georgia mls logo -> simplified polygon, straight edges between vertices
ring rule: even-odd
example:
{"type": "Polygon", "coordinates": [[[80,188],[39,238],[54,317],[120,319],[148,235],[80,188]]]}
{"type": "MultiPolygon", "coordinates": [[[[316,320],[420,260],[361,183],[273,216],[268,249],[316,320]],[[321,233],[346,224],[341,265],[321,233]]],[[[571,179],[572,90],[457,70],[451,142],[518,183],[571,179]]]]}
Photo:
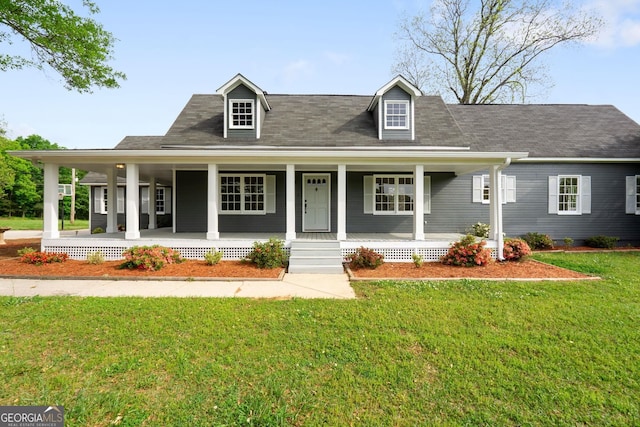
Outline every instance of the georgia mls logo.
{"type": "Polygon", "coordinates": [[[64,408],[60,406],[0,406],[0,427],[64,427],[64,408]]]}

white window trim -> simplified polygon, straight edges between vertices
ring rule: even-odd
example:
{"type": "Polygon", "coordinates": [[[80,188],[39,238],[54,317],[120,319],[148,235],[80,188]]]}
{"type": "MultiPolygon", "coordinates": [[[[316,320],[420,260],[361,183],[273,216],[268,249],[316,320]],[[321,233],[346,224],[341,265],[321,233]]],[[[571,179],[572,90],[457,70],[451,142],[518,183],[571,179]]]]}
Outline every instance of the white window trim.
{"type": "Polygon", "coordinates": [[[397,190],[398,186],[398,178],[410,178],[414,180],[412,185],[413,189],[412,198],[413,196],[414,209],[416,201],[415,192],[415,178],[413,174],[397,174],[393,175],[387,174],[377,174],[373,176],[373,189],[372,193],[373,199],[373,214],[376,215],[413,215],[414,210],[406,211],[401,211],[398,209],[399,203],[399,199],[397,190]],[[394,209],[393,211],[380,211],[376,210],[376,203],[375,199],[376,195],[376,190],[375,192],[377,178],[394,178],[395,182],[395,186],[394,209]]]}
{"type": "MultiPolygon", "coordinates": [[[[268,195],[271,194],[267,186],[269,181],[266,174],[225,174],[219,174],[218,195],[219,193],[218,207],[219,205],[218,211],[220,215],[266,215],[269,210],[267,205],[270,204],[267,199],[268,195]],[[244,205],[244,179],[247,177],[262,177],[263,181],[263,210],[245,210],[244,205]],[[241,194],[240,210],[223,210],[222,199],[222,177],[240,177],[241,183],[241,194]]],[[[273,192],[273,193],[275,197],[275,192],[273,192]]]]}
{"type": "Polygon", "coordinates": [[[384,129],[393,130],[408,130],[410,127],[410,102],[407,100],[385,100],[384,103],[383,119],[383,123],[384,129]],[[406,106],[405,111],[406,111],[405,118],[405,126],[391,126],[387,125],[387,104],[403,104],[406,106]]]}
{"type": "MultiPolygon", "coordinates": [[[[473,203],[490,204],[490,188],[489,191],[489,198],[485,199],[484,196],[484,190],[485,186],[489,186],[490,178],[488,174],[478,175],[473,176],[472,183],[473,203]]],[[[501,174],[501,181],[502,204],[512,203],[516,203],[516,176],[501,174]]]]}
{"type": "Polygon", "coordinates": [[[625,210],[626,214],[640,215],[640,205],[638,202],[638,198],[640,195],[640,175],[626,176],[626,204],[625,210]]]}
{"type": "Polygon", "coordinates": [[[582,177],[579,175],[558,175],[557,185],[558,205],[558,215],[582,215],[582,191],[581,187],[582,183],[582,177]],[[560,204],[559,200],[561,195],[560,190],[560,181],[564,178],[577,178],[577,188],[576,209],[572,210],[564,211],[560,209],[560,204]]]}
{"type": "MultiPolygon", "coordinates": [[[[94,212],[101,214],[107,214],[107,210],[105,207],[105,202],[109,204],[107,197],[107,186],[100,186],[102,187],[97,187],[98,195],[94,197],[94,203],[97,203],[98,205],[94,207],[94,212]]],[[[118,186],[116,193],[116,205],[118,214],[125,213],[125,190],[123,186],[118,186]]]]}
{"type": "MultiPolygon", "coordinates": [[[[365,175],[363,178],[363,214],[374,214],[375,194],[375,180],[374,175],[365,175]]],[[[423,204],[424,214],[431,214],[431,175],[424,175],[423,204]]],[[[414,193],[415,191],[415,180],[414,182],[414,193]]],[[[415,202],[415,193],[414,195],[414,204],[415,202]]]]}
{"type": "Polygon", "coordinates": [[[256,124],[256,119],[255,100],[251,99],[229,99],[229,111],[228,109],[229,115],[228,119],[229,121],[229,129],[254,129],[256,124]],[[233,103],[250,103],[252,107],[252,111],[251,115],[252,119],[252,125],[233,125],[233,118],[234,114],[233,111],[233,103]]]}
{"type": "Polygon", "coordinates": [[[157,203],[159,199],[157,195],[158,194],[156,194],[155,203],[156,201],[154,208],[156,208],[156,214],[163,215],[166,213],[167,207],[166,202],[167,204],[166,193],[166,188],[164,187],[156,187],[156,193],[163,193],[162,194],[162,200],[164,208],[165,209],[159,210],[157,208],[157,203]]]}

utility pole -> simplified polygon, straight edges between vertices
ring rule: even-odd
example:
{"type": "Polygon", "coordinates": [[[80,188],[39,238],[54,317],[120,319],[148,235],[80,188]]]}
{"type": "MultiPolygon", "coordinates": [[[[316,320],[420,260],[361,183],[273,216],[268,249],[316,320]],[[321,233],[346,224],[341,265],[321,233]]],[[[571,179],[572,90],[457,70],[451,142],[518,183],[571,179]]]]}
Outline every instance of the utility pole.
{"type": "Polygon", "coordinates": [[[75,219],[75,196],[76,176],[76,172],[75,168],[72,168],[71,189],[71,197],[70,218],[70,223],[74,225],[75,219]]]}

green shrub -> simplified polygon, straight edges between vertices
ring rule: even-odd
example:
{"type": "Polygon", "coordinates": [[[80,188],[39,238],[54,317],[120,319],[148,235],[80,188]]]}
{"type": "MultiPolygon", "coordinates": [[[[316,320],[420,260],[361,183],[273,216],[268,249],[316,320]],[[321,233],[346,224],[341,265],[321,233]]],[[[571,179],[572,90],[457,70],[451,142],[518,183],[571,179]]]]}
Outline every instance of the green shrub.
{"type": "Polygon", "coordinates": [[[610,249],[615,248],[619,239],[618,237],[607,236],[603,235],[594,236],[589,238],[585,240],[585,244],[590,247],[597,248],[601,248],[610,249]]]}
{"type": "Polygon", "coordinates": [[[56,262],[63,262],[68,259],[68,255],[64,253],[44,252],[38,251],[27,251],[21,256],[20,261],[25,263],[37,265],[41,265],[56,262]]]}
{"type": "Polygon", "coordinates": [[[510,261],[517,261],[526,259],[532,252],[528,244],[524,240],[520,239],[506,239],[504,242],[503,251],[503,255],[505,260],[510,261]]]}
{"type": "Polygon", "coordinates": [[[154,271],[161,269],[165,264],[179,263],[183,261],[179,252],[169,248],[156,245],[151,246],[135,246],[128,249],[123,252],[125,260],[118,268],[136,269],[154,271]]]}
{"type": "Polygon", "coordinates": [[[563,240],[564,246],[569,247],[573,246],[574,242],[574,240],[573,239],[569,237],[565,237],[563,240]]]}
{"type": "Polygon", "coordinates": [[[204,254],[205,263],[210,266],[215,265],[221,260],[223,256],[223,252],[222,251],[218,251],[214,248],[213,247],[210,251],[204,254]]]}
{"type": "Polygon", "coordinates": [[[467,228],[467,233],[474,236],[483,238],[487,238],[489,237],[490,225],[484,223],[478,222],[474,224],[468,229],[467,228]]]}
{"type": "Polygon", "coordinates": [[[24,248],[17,250],[17,255],[21,257],[26,254],[28,254],[36,252],[36,251],[34,248],[30,247],[24,247],[24,248]]]}
{"type": "Polygon", "coordinates": [[[95,227],[92,231],[91,233],[94,234],[100,234],[105,233],[105,230],[100,227],[95,227]]]}
{"type": "Polygon", "coordinates": [[[287,255],[284,246],[284,242],[275,238],[271,238],[266,242],[254,242],[252,250],[247,257],[247,259],[255,264],[260,268],[276,268],[283,267],[287,260],[287,255]]]}
{"type": "Polygon", "coordinates": [[[532,250],[549,249],[553,249],[554,245],[553,246],[553,241],[549,235],[535,232],[528,232],[523,238],[527,243],[532,250]]]}
{"type": "Polygon", "coordinates": [[[93,265],[98,265],[104,263],[105,259],[104,255],[101,251],[98,251],[90,253],[87,256],[87,263],[93,265]]]}
{"type": "Polygon", "coordinates": [[[441,262],[446,265],[464,266],[469,267],[487,265],[491,260],[491,250],[486,248],[485,249],[486,242],[484,240],[477,242],[475,236],[471,235],[467,235],[459,241],[454,243],[449,249],[447,254],[441,257],[441,262]]]}
{"type": "Polygon", "coordinates": [[[348,255],[347,259],[351,268],[355,269],[362,268],[374,269],[378,267],[384,263],[384,255],[383,255],[372,250],[364,247],[360,247],[353,253],[348,255]]]}
{"type": "Polygon", "coordinates": [[[423,257],[420,255],[416,253],[412,254],[412,259],[414,264],[416,268],[420,268],[423,264],[423,257]]]}

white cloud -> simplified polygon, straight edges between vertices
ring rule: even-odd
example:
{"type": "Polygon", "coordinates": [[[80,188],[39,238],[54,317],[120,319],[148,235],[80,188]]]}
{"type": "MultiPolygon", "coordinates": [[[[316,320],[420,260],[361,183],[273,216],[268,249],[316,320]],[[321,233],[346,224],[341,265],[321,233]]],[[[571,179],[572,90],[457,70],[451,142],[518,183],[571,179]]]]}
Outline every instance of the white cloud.
{"type": "Polygon", "coordinates": [[[591,41],[591,44],[598,46],[607,48],[630,47],[640,45],[640,0],[594,0],[586,5],[586,10],[591,10],[603,18],[604,22],[604,26],[601,32],[597,38],[591,41]]]}
{"type": "Polygon", "coordinates": [[[37,134],[36,129],[26,124],[20,123],[15,125],[9,125],[7,131],[7,136],[13,139],[20,137],[26,137],[32,135],[37,134]]]}

